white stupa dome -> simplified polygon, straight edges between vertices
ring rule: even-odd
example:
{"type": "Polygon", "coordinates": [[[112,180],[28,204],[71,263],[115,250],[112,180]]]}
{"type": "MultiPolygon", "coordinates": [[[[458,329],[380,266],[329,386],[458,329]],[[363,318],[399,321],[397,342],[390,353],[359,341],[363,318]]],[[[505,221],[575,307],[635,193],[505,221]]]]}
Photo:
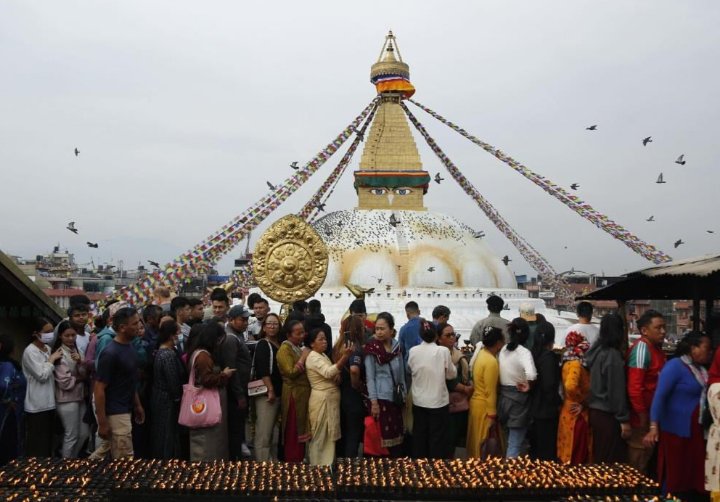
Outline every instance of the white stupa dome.
{"type": "Polygon", "coordinates": [[[365,287],[388,286],[410,288],[453,289],[462,288],[516,288],[515,276],[492,251],[483,240],[475,237],[471,228],[449,216],[426,211],[380,210],[363,210],[333,211],[312,224],[328,246],[330,260],[327,277],[322,287],[341,287],[346,284],[354,284],[365,287]]]}

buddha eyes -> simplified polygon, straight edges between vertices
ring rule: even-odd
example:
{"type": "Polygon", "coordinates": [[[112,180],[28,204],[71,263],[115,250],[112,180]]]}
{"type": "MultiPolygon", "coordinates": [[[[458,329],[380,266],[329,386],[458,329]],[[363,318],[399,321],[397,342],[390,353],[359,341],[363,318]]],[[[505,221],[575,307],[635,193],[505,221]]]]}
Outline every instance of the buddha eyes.
{"type": "Polygon", "coordinates": [[[372,188],[368,191],[373,195],[378,196],[382,196],[387,194],[392,191],[393,193],[401,196],[405,196],[411,194],[412,190],[411,188],[403,187],[393,189],[384,188],[372,188]]]}

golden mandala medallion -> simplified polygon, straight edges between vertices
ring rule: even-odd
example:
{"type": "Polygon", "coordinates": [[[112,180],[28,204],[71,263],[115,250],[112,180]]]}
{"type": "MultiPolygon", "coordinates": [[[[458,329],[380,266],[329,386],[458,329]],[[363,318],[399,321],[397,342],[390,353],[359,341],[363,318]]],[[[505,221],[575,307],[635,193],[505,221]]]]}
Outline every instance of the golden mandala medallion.
{"type": "Polygon", "coordinates": [[[312,227],[296,215],[288,215],[275,222],[263,234],[256,245],[253,257],[254,277],[261,290],[269,297],[281,303],[290,303],[311,297],[322,285],[326,277],[328,266],[328,251],[322,239],[312,227]]]}

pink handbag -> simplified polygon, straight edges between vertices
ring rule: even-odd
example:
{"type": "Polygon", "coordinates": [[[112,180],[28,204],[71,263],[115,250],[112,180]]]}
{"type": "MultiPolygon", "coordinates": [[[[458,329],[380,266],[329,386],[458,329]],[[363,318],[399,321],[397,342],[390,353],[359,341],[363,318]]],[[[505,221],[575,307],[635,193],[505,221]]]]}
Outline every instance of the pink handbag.
{"type": "Polygon", "coordinates": [[[222,417],[222,412],[220,402],[219,392],[217,388],[195,387],[195,370],[194,365],[196,357],[200,349],[193,354],[191,362],[191,368],[189,382],[183,386],[183,393],[181,401],[178,423],[191,429],[208,428],[220,424],[222,417]]]}

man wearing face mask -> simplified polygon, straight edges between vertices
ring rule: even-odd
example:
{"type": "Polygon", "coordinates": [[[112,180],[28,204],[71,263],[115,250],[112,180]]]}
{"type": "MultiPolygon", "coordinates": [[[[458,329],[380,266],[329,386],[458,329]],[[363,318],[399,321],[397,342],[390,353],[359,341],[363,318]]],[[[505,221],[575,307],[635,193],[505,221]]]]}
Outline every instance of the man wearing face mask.
{"type": "Polygon", "coordinates": [[[23,352],[22,363],[22,369],[27,381],[27,390],[24,404],[26,435],[25,455],[36,457],[50,457],[52,453],[52,437],[56,404],[54,390],[55,385],[54,374],[54,363],[62,357],[62,350],[60,349],[53,353],[49,347],[54,341],[53,325],[46,318],[39,318],[34,321],[32,336],[32,341],[23,352]]]}

